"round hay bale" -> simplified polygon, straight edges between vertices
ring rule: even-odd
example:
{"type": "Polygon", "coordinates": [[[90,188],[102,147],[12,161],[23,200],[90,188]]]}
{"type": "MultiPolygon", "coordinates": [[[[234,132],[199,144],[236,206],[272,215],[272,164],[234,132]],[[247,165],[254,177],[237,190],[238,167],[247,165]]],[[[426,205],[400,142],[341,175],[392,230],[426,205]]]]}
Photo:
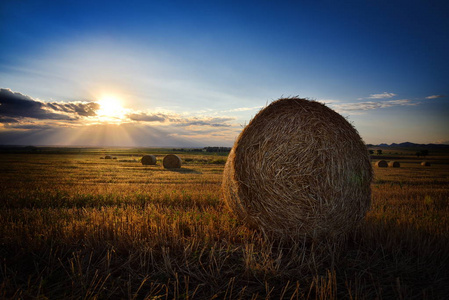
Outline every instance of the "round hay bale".
{"type": "Polygon", "coordinates": [[[142,166],[143,165],[156,165],[156,160],[157,162],[156,156],[152,155],[144,155],[141,159],[142,166]]]}
{"type": "Polygon", "coordinates": [[[107,155],[106,154],[105,159],[112,159],[112,156],[111,155],[107,155]]]}
{"type": "Polygon", "coordinates": [[[379,160],[381,161],[377,161],[375,164],[375,166],[381,168],[388,167],[388,165],[387,161],[383,160],[379,160]]]}
{"type": "Polygon", "coordinates": [[[424,161],[422,163],[421,161],[421,166],[431,166],[430,162],[424,161]]]}
{"type": "Polygon", "coordinates": [[[164,168],[170,169],[173,168],[181,168],[181,164],[182,162],[180,157],[176,155],[172,154],[168,154],[170,155],[166,155],[163,160],[163,164],[164,168]]]}
{"type": "Polygon", "coordinates": [[[400,163],[396,161],[390,161],[388,164],[389,167],[398,168],[400,167],[400,163]]]}
{"type": "Polygon", "coordinates": [[[268,234],[283,237],[335,237],[350,231],[363,219],[370,206],[371,192],[372,168],[367,149],[358,133],[346,119],[321,103],[298,98],[283,98],[272,103],[257,114],[243,130],[237,139],[230,153],[225,166],[222,187],[224,200],[229,209],[248,225],[259,229],[268,234]]]}

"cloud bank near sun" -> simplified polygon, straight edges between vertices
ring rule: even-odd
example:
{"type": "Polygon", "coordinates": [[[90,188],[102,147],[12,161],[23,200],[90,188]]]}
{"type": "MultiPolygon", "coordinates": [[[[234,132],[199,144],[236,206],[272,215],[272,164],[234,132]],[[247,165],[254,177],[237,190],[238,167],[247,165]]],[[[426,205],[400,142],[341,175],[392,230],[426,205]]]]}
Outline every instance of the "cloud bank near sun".
{"type": "MultiPolygon", "coordinates": [[[[99,115],[100,106],[97,102],[93,101],[53,102],[45,102],[20,93],[4,88],[0,89],[0,123],[6,124],[11,123],[15,123],[26,124],[40,120],[57,120],[61,126],[69,127],[78,125],[81,123],[87,125],[98,124],[96,119],[99,115]]],[[[229,123],[236,118],[230,117],[210,117],[184,116],[174,113],[133,111],[128,109],[129,113],[125,115],[125,119],[120,123],[134,123],[138,122],[147,123],[157,123],[167,125],[173,125],[186,127],[191,126],[230,127],[229,123]]]]}
{"type": "Polygon", "coordinates": [[[65,145],[73,143],[84,145],[101,145],[163,146],[196,145],[212,143],[218,144],[232,143],[239,130],[239,125],[234,123],[236,117],[215,115],[211,116],[183,114],[168,111],[158,112],[124,109],[123,116],[107,118],[101,113],[105,111],[97,101],[46,102],[6,88],[0,88],[0,144],[9,144],[22,143],[27,135],[30,144],[60,144],[65,145]],[[56,140],[51,134],[58,136],[61,140],[56,140]],[[40,135],[39,139],[28,137],[40,135]],[[47,136],[43,135],[42,131],[46,131],[47,136]]]}

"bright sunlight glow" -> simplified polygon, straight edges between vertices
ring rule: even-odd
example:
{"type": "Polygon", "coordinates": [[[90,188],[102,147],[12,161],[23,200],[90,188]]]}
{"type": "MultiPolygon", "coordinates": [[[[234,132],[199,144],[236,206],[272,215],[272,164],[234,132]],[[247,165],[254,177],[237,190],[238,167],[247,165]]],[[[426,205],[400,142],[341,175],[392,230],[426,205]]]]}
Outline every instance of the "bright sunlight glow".
{"type": "Polygon", "coordinates": [[[98,119],[103,122],[120,123],[125,118],[126,111],[122,105],[121,100],[116,97],[112,95],[105,95],[100,98],[97,102],[101,107],[96,111],[98,119]]]}

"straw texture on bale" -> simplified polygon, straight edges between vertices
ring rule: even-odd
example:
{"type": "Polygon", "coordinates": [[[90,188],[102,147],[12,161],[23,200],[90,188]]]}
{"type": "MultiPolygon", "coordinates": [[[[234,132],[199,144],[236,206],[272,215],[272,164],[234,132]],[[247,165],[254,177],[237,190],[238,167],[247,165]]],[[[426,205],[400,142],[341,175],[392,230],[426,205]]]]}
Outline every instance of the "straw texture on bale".
{"type": "Polygon", "coordinates": [[[396,161],[390,161],[388,164],[389,167],[398,168],[400,167],[400,163],[396,161]]]}
{"type": "Polygon", "coordinates": [[[169,168],[167,169],[176,168],[181,168],[181,159],[179,156],[172,154],[168,154],[170,155],[166,155],[163,160],[163,164],[164,168],[169,168]]]}
{"type": "Polygon", "coordinates": [[[156,165],[156,160],[157,162],[156,156],[152,155],[144,155],[141,159],[142,166],[143,165],[156,165]]]}
{"type": "Polygon", "coordinates": [[[388,165],[387,161],[383,160],[379,160],[381,161],[378,161],[375,163],[376,167],[382,168],[384,167],[388,167],[388,165]]]}
{"type": "Polygon", "coordinates": [[[230,153],[225,166],[222,185],[223,198],[228,208],[247,224],[271,235],[286,237],[335,237],[350,231],[363,219],[370,206],[371,196],[370,184],[372,179],[372,169],[367,148],[358,133],[346,119],[321,103],[298,98],[283,98],[272,103],[257,114],[244,129],[237,139],[230,153]]]}
{"type": "Polygon", "coordinates": [[[422,164],[420,165],[425,166],[431,166],[430,162],[424,161],[420,163],[422,164]]]}
{"type": "Polygon", "coordinates": [[[107,155],[106,154],[105,159],[112,159],[112,156],[111,155],[107,155]]]}

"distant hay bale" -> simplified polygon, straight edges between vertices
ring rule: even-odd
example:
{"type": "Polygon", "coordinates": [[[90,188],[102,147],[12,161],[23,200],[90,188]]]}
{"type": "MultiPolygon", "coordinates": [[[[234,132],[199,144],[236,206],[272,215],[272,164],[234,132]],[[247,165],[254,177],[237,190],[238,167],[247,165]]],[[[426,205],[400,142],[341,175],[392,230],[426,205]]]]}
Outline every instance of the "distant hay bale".
{"type": "Polygon", "coordinates": [[[430,162],[424,161],[422,163],[421,161],[421,166],[431,166],[430,162]]]}
{"type": "Polygon", "coordinates": [[[370,206],[371,192],[372,168],[367,149],[356,130],[345,118],[319,102],[296,98],[283,98],[272,103],[257,114],[243,130],[237,139],[230,153],[225,166],[222,185],[223,198],[228,208],[247,224],[271,235],[294,238],[299,236],[320,237],[335,237],[349,232],[363,219],[370,206]]]}
{"type": "Polygon", "coordinates": [[[104,159],[104,157],[100,157],[100,159],[104,159]]]}
{"type": "Polygon", "coordinates": [[[106,154],[105,159],[112,159],[112,156],[111,155],[107,155],[106,154]]]}
{"type": "Polygon", "coordinates": [[[377,161],[375,164],[375,166],[381,168],[388,167],[388,165],[387,161],[383,160],[379,160],[381,161],[377,161]]]}
{"type": "Polygon", "coordinates": [[[143,165],[156,165],[157,160],[156,157],[157,156],[151,155],[144,155],[141,159],[142,166],[143,165]]]}
{"type": "Polygon", "coordinates": [[[182,162],[180,157],[176,155],[172,154],[168,154],[170,155],[166,155],[163,160],[163,164],[164,168],[170,169],[175,168],[181,168],[181,164],[182,162]]]}
{"type": "Polygon", "coordinates": [[[396,161],[390,161],[388,164],[389,167],[398,168],[400,167],[400,163],[396,161]]]}

